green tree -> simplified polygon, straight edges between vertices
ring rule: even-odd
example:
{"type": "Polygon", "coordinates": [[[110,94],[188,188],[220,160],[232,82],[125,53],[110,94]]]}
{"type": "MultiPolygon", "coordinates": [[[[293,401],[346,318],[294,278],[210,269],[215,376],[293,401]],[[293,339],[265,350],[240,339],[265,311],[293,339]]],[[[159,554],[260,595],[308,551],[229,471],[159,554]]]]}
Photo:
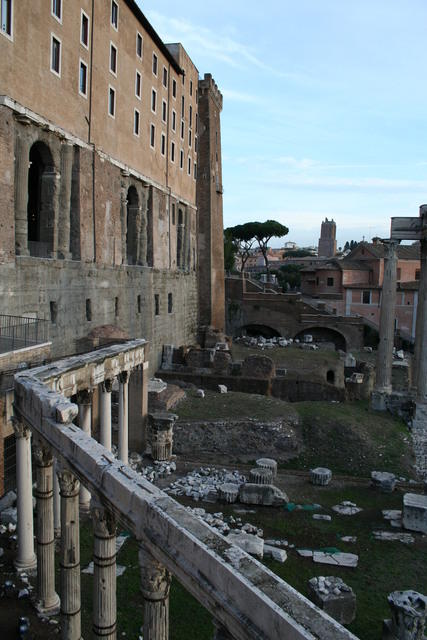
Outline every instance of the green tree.
{"type": "Polygon", "coordinates": [[[234,270],[235,266],[235,262],[236,248],[233,242],[232,234],[231,234],[229,228],[224,231],[224,267],[225,271],[229,272],[234,270]]]}
{"type": "Polygon", "coordinates": [[[261,223],[260,222],[248,223],[254,226],[254,236],[264,257],[267,273],[269,275],[269,264],[267,254],[269,240],[274,237],[280,238],[285,236],[290,231],[287,227],[276,221],[272,220],[268,220],[261,223]]]}
{"type": "Polygon", "coordinates": [[[303,267],[303,265],[291,264],[282,265],[276,273],[279,284],[285,290],[289,288],[294,289],[299,289],[301,285],[301,270],[303,267]]]}
{"type": "Polygon", "coordinates": [[[230,238],[230,240],[233,246],[234,255],[237,255],[241,261],[241,272],[243,272],[246,263],[251,253],[252,248],[255,242],[255,232],[257,228],[255,223],[248,222],[248,223],[227,228],[224,233],[226,237],[230,238]]]}
{"type": "Polygon", "coordinates": [[[302,249],[285,250],[283,254],[283,258],[288,257],[302,258],[303,257],[313,256],[313,252],[307,249],[301,248],[302,249]]]}

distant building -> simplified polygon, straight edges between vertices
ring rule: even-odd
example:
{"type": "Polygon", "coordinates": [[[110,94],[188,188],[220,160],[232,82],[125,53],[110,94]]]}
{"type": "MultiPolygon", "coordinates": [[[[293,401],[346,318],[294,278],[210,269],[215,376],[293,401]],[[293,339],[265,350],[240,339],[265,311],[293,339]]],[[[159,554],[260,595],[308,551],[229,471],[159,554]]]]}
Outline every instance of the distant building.
{"type": "Polygon", "coordinates": [[[321,226],[321,233],[318,244],[318,257],[331,257],[335,256],[336,252],[336,224],[333,219],[329,221],[326,217],[321,226]]]}

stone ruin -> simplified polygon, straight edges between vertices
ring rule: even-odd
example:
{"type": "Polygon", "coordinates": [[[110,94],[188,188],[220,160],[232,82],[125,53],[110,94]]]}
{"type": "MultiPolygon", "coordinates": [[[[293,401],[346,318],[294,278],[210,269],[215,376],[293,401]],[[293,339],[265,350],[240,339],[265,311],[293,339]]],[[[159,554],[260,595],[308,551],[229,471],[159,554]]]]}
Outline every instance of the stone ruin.
{"type": "Polygon", "coordinates": [[[427,612],[427,597],[413,590],[395,591],[388,596],[388,602],[391,610],[392,618],[384,621],[383,630],[383,640],[425,640],[424,630],[425,631],[427,612]]]}
{"type": "Polygon", "coordinates": [[[308,588],[309,598],[320,608],[332,617],[342,624],[349,624],[355,619],[356,613],[356,596],[351,588],[343,582],[342,578],[331,576],[324,577],[320,576],[309,579],[308,588]]]}

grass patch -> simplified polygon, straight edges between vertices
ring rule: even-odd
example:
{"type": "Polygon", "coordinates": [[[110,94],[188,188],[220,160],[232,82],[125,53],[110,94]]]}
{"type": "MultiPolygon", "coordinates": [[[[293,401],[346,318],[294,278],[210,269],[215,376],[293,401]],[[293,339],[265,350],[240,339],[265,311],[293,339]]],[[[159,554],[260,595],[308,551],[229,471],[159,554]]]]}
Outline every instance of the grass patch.
{"type": "Polygon", "coordinates": [[[285,348],[277,347],[262,350],[257,348],[253,348],[240,344],[233,343],[231,351],[233,360],[243,360],[251,355],[262,355],[270,357],[275,363],[292,369],[311,370],[316,366],[322,365],[326,366],[336,364],[340,354],[336,351],[319,349],[315,351],[307,351],[293,345],[285,348]]]}

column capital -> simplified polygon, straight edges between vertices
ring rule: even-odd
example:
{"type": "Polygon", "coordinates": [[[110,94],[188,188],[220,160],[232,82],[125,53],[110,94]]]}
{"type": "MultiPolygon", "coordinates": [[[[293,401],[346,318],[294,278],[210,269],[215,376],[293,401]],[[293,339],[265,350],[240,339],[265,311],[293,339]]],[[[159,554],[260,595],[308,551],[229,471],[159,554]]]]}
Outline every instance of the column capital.
{"type": "Polygon", "coordinates": [[[166,599],[169,595],[171,580],[171,576],[166,567],[156,560],[148,550],[144,544],[140,543],[138,553],[141,576],[141,589],[144,599],[151,601],[160,601],[166,599]]]}
{"type": "Polygon", "coordinates": [[[93,521],[94,533],[98,538],[108,539],[116,535],[117,523],[113,513],[101,506],[96,506],[91,509],[91,513],[93,521]]]}
{"type": "Polygon", "coordinates": [[[42,467],[47,467],[53,465],[53,457],[52,453],[51,448],[44,445],[39,445],[34,448],[34,455],[36,462],[37,466],[42,467]]]}
{"type": "Polygon", "coordinates": [[[112,392],[113,380],[111,379],[105,379],[101,384],[101,388],[102,392],[106,393],[110,393],[112,392]]]}
{"type": "Polygon", "coordinates": [[[60,496],[67,498],[71,498],[77,496],[79,493],[80,486],[80,482],[77,477],[73,475],[70,471],[66,470],[62,470],[57,473],[57,475],[60,487],[60,496]]]}
{"type": "Polygon", "coordinates": [[[128,371],[123,371],[118,375],[118,379],[121,384],[126,384],[129,382],[130,372],[128,371]]]}
{"type": "Polygon", "coordinates": [[[31,436],[31,432],[30,428],[17,418],[13,416],[11,420],[15,435],[16,438],[22,438],[29,439],[31,436]]]}
{"type": "Polygon", "coordinates": [[[83,389],[85,390],[78,391],[76,395],[77,397],[77,404],[82,405],[90,405],[92,401],[93,390],[89,389],[83,389]]]}

